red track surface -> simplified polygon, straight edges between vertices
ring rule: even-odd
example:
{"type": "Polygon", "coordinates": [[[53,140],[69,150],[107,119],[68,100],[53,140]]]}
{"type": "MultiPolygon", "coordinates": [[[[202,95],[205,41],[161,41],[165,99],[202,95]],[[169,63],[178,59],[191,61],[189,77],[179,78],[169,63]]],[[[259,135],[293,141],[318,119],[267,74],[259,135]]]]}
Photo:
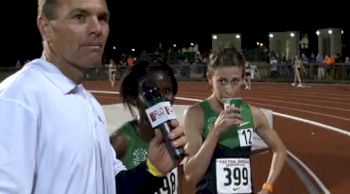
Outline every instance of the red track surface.
{"type": "MultiPolygon", "coordinates": [[[[296,156],[305,164],[309,167],[332,194],[345,194],[350,193],[350,137],[339,133],[298,121],[274,115],[274,128],[279,134],[286,145],[288,150],[296,156]]],[[[350,85],[311,85],[305,88],[296,88],[284,83],[253,83],[253,90],[249,91],[243,91],[242,96],[247,102],[260,107],[270,109],[276,112],[295,116],[339,128],[349,132],[350,130],[350,85]]],[[[280,176],[275,184],[275,193],[292,194],[300,194],[309,193],[305,184],[288,164],[286,164],[280,176]]],[[[211,93],[210,88],[206,82],[179,82],[179,88],[178,97],[183,97],[199,99],[204,99],[211,93]]],[[[266,179],[270,163],[271,155],[269,153],[253,156],[253,177],[255,186],[255,190],[258,190],[266,179]]],[[[111,88],[108,82],[85,82],[86,89],[99,90],[118,91],[118,87],[111,88]]],[[[103,104],[108,104],[120,102],[119,97],[112,94],[96,94],[97,99],[103,104]]],[[[175,104],[191,104],[195,102],[180,100],[176,100],[175,104]]]]}

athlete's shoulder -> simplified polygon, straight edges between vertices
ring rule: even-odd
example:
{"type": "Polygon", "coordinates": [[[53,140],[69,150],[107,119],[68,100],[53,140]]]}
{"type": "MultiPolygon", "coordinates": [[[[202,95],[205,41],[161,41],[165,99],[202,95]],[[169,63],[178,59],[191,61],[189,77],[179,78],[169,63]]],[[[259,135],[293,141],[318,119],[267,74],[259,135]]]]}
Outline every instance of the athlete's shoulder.
{"type": "Polygon", "coordinates": [[[122,128],[120,128],[116,130],[110,135],[110,142],[112,146],[117,153],[118,158],[121,158],[124,154],[126,151],[128,147],[128,139],[127,135],[122,128]]]}
{"type": "Polygon", "coordinates": [[[267,118],[262,109],[254,106],[250,106],[251,108],[252,113],[254,121],[255,127],[257,129],[258,129],[262,127],[264,127],[264,128],[269,126],[269,124],[267,118]]]}
{"type": "Polygon", "coordinates": [[[194,103],[196,104],[192,105],[186,109],[185,108],[184,114],[185,118],[188,117],[195,117],[199,115],[199,114],[202,115],[203,115],[203,110],[200,104],[201,103],[194,103]]]}

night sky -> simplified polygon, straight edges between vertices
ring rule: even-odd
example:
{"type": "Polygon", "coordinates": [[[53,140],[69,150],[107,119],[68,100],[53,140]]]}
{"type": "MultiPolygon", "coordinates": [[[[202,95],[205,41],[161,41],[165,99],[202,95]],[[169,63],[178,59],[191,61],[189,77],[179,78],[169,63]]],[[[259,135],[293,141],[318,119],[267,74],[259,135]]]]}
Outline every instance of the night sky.
{"type": "MultiPolygon", "coordinates": [[[[211,33],[242,33],[242,48],[251,49],[255,47],[257,41],[267,43],[268,37],[268,32],[285,31],[301,31],[301,33],[308,33],[311,42],[310,47],[316,51],[317,45],[315,31],[326,27],[340,28],[344,30],[343,43],[347,55],[350,44],[350,19],[348,6],[345,6],[345,0],[341,4],[333,1],[326,4],[321,3],[305,5],[301,2],[278,1],[276,5],[264,2],[256,3],[246,0],[242,2],[233,1],[228,4],[217,1],[204,3],[193,3],[189,1],[168,1],[153,3],[142,1],[130,1],[124,2],[117,0],[108,0],[109,7],[111,14],[111,29],[106,48],[106,53],[112,52],[112,45],[117,46],[117,52],[128,52],[131,48],[151,50],[157,46],[162,41],[164,48],[175,43],[180,46],[194,42],[198,44],[201,51],[208,51],[211,47],[211,33]]],[[[13,66],[18,58],[22,61],[35,58],[41,56],[41,38],[36,26],[36,0],[22,0],[21,5],[11,5],[16,9],[10,14],[6,14],[1,18],[7,18],[2,22],[5,35],[2,40],[6,50],[3,62],[0,66],[13,66]],[[10,43],[4,42],[7,37],[10,43]]]]}

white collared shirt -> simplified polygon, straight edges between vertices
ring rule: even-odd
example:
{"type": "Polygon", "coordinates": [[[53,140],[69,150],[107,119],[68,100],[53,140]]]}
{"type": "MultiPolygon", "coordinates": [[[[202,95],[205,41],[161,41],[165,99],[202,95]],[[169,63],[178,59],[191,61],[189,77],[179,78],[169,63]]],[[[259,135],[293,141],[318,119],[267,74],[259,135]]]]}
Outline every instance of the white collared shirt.
{"type": "Polygon", "coordinates": [[[61,73],[59,69],[52,64],[41,59],[37,59],[27,64],[19,71],[0,83],[0,193],[13,194],[109,194],[116,193],[115,182],[115,175],[120,171],[125,169],[122,163],[116,159],[115,153],[109,141],[105,117],[102,108],[92,95],[84,89],[83,85],[77,85],[61,73]]]}

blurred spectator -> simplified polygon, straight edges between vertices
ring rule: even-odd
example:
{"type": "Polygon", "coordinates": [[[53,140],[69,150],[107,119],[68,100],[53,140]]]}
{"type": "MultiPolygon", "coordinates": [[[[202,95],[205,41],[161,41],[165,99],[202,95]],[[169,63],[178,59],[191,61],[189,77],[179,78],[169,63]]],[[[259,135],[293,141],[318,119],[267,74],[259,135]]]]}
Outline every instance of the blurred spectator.
{"type": "Polygon", "coordinates": [[[349,63],[350,61],[348,56],[346,56],[345,59],[344,63],[349,63]]]}
{"type": "Polygon", "coordinates": [[[20,69],[22,66],[21,62],[18,60],[17,61],[15,67],[16,69],[20,69]]]}
{"type": "Polygon", "coordinates": [[[294,74],[294,82],[290,85],[295,86],[296,86],[296,82],[298,81],[298,83],[297,87],[302,87],[303,85],[302,86],[301,76],[303,63],[299,56],[295,56],[294,65],[293,64],[294,74]]]}
{"type": "Polygon", "coordinates": [[[331,80],[333,79],[333,75],[332,75],[335,62],[335,58],[333,56],[325,55],[324,61],[323,62],[325,65],[326,69],[326,73],[327,79],[331,79],[331,80]]]}
{"type": "Polygon", "coordinates": [[[244,82],[246,91],[247,90],[251,90],[251,69],[252,71],[251,64],[247,61],[246,60],[245,67],[245,75],[244,82]]]}
{"type": "Polygon", "coordinates": [[[132,56],[128,56],[127,59],[127,68],[132,68],[130,67],[134,66],[135,62],[134,58],[132,56]]]}
{"type": "Polygon", "coordinates": [[[271,78],[277,78],[278,74],[277,64],[278,62],[277,60],[273,55],[270,60],[270,66],[271,64],[270,69],[270,74],[271,78]]]}
{"type": "Polygon", "coordinates": [[[317,73],[318,80],[320,80],[324,79],[325,75],[325,70],[323,62],[323,58],[321,54],[319,52],[316,57],[316,65],[318,66],[317,73]]]}
{"type": "Polygon", "coordinates": [[[107,64],[108,68],[108,72],[109,80],[111,84],[111,85],[113,88],[115,84],[116,74],[117,69],[114,59],[110,59],[109,62],[109,64],[107,64]]]}

